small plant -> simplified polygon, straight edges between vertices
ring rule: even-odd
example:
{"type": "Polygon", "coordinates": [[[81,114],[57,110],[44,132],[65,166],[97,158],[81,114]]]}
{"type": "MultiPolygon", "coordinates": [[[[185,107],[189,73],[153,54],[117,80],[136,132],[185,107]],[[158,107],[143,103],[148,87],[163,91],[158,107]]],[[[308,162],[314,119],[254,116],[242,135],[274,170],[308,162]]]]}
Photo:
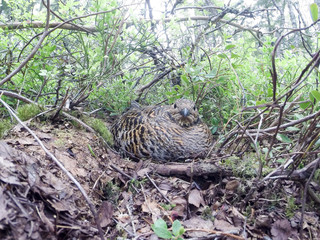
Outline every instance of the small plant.
{"type": "Polygon", "coordinates": [[[0,139],[9,131],[12,125],[10,122],[10,120],[6,120],[2,119],[0,122],[0,139]]]}
{"type": "Polygon", "coordinates": [[[292,218],[295,214],[295,211],[299,208],[296,204],[295,202],[295,198],[291,197],[288,197],[287,204],[285,211],[286,215],[288,218],[292,218]]]}
{"type": "Polygon", "coordinates": [[[177,204],[160,204],[160,205],[164,210],[168,211],[173,209],[176,205],[177,204]]]}
{"type": "Polygon", "coordinates": [[[153,225],[152,223],[152,228],[156,235],[161,238],[165,239],[178,240],[183,240],[183,238],[181,236],[184,234],[185,230],[183,226],[181,224],[179,220],[175,220],[172,225],[171,232],[168,228],[166,223],[163,219],[159,218],[153,225]]]}
{"type": "Polygon", "coordinates": [[[93,157],[97,157],[96,156],[90,144],[88,144],[88,148],[90,152],[93,157]]]}
{"type": "Polygon", "coordinates": [[[144,184],[147,180],[148,179],[144,178],[140,180],[134,179],[133,178],[130,182],[129,180],[129,191],[133,193],[135,193],[137,188],[139,188],[141,184],[144,184]]]}
{"type": "Polygon", "coordinates": [[[120,188],[115,184],[111,182],[103,183],[100,188],[101,192],[102,190],[102,195],[104,200],[107,200],[115,204],[118,202],[119,194],[120,196],[120,188]]]}
{"type": "Polygon", "coordinates": [[[214,216],[212,215],[212,211],[210,207],[208,206],[206,206],[202,212],[201,217],[202,215],[203,219],[208,220],[212,220],[212,221],[214,220],[214,216]]]}

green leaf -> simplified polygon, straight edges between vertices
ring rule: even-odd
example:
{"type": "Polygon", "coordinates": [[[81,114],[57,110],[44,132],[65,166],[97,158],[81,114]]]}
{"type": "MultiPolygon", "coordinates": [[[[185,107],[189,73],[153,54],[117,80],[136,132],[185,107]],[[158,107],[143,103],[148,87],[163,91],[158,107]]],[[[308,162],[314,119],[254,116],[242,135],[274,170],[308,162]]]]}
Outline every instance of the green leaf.
{"type": "Polygon", "coordinates": [[[237,45],[231,44],[229,45],[228,45],[224,48],[227,50],[235,47],[237,45]]]}
{"type": "Polygon", "coordinates": [[[218,128],[217,126],[213,126],[211,129],[211,133],[213,134],[217,132],[218,128]]]}
{"type": "Polygon", "coordinates": [[[179,236],[182,236],[185,232],[185,231],[184,227],[181,227],[179,231],[179,236]]]}
{"type": "Polygon", "coordinates": [[[183,228],[179,220],[175,220],[173,223],[172,227],[172,231],[175,236],[179,236],[181,235],[180,232],[181,228],[183,228]]]}
{"type": "Polygon", "coordinates": [[[312,3],[310,6],[310,11],[312,19],[314,22],[318,20],[318,7],[316,3],[312,3]]]}
{"type": "Polygon", "coordinates": [[[301,108],[304,110],[308,108],[311,104],[310,102],[306,102],[298,104],[300,105],[300,109],[301,108]]]}
{"type": "Polygon", "coordinates": [[[93,157],[96,157],[94,152],[91,146],[89,145],[91,144],[88,144],[88,148],[90,152],[93,157]]]}
{"type": "Polygon", "coordinates": [[[241,57],[237,54],[233,54],[235,53],[231,52],[231,58],[239,58],[241,57]]]}
{"type": "Polygon", "coordinates": [[[161,218],[157,220],[156,221],[156,222],[151,226],[153,230],[158,237],[166,239],[170,239],[172,238],[172,234],[168,231],[166,222],[162,219],[161,218]]]}
{"type": "Polygon", "coordinates": [[[270,97],[274,96],[273,95],[273,88],[268,88],[267,92],[267,96],[270,97]]]}
{"type": "Polygon", "coordinates": [[[318,101],[320,101],[320,93],[318,91],[314,90],[312,91],[311,92],[312,96],[318,101]]]}
{"type": "Polygon", "coordinates": [[[256,106],[265,104],[266,102],[266,100],[262,99],[263,100],[258,101],[260,100],[256,101],[256,106]]]}
{"type": "Polygon", "coordinates": [[[304,118],[304,115],[297,113],[295,113],[294,116],[296,120],[298,120],[304,118]]]}
{"type": "Polygon", "coordinates": [[[316,141],[315,145],[318,146],[320,145],[320,138],[316,141]]]}
{"type": "Polygon", "coordinates": [[[181,79],[187,86],[189,84],[189,80],[187,76],[185,75],[181,75],[181,79]]]}
{"type": "Polygon", "coordinates": [[[228,79],[226,77],[222,76],[217,79],[217,83],[223,83],[228,79]]]}
{"type": "Polygon", "coordinates": [[[278,159],[275,161],[281,164],[285,163],[286,161],[286,159],[281,158],[279,159],[278,159]]]}
{"type": "Polygon", "coordinates": [[[217,70],[218,69],[213,69],[213,70],[209,72],[209,73],[204,76],[207,78],[212,78],[216,76],[217,70]]]}
{"type": "Polygon", "coordinates": [[[286,143],[292,143],[292,140],[285,135],[283,134],[278,134],[276,138],[280,141],[286,143]]]}
{"type": "Polygon", "coordinates": [[[288,127],[287,130],[290,131],[300,131],[301,129],[297,127],[288,127]]]}
{"type": "Polygon", "coordinates": [[[223,59],[227,58],[227,55],[223,53],[222,54],[218,54],[218,57],[223,59]]]}
{"type": "Polygon", "coordinates": [[[311,92],[309,94],[309,98],[312,104],[315,100],[315,99],[311,92]]]}

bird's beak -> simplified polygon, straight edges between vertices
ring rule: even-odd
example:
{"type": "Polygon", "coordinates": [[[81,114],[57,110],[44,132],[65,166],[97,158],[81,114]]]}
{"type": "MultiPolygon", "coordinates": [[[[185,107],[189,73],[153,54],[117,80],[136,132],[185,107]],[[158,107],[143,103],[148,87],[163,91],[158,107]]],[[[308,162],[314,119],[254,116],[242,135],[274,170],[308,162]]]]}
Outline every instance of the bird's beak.
{"type": "Polygon", "coordinates": [[[190,113],[190,111],[186,108],[185,108],[181,110],[180,113],[183,117],[187,117],[190,113]]]}

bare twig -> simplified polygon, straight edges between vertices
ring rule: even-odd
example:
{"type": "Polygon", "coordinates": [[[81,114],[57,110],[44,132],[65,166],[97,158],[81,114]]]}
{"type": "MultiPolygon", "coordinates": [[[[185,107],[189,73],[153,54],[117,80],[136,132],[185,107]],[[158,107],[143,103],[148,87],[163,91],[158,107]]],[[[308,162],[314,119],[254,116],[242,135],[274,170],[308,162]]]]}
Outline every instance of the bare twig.
{"type": "Polygon", "coordinates": [[[148,173],[145,174],[149,180],[154,186],[162,196],[169,204],[170,202],[170,201],[162,192],[155,183],[150,177],[148,173]]]}

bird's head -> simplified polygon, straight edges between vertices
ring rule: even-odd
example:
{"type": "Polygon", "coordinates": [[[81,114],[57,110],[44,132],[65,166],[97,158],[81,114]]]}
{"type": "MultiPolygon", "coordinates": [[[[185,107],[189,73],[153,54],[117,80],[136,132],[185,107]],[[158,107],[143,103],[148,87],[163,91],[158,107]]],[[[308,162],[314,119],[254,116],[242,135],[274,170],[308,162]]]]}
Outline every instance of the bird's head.
{"type": "Polygon", "coordinates": [[[194,102],[190,100],[186,99],[178,99],[171,107],[169,114],[170,114],[170,118],[181,126],[184,127],[188,127],[198,122],[199,120],[199,114],[194,102]]]}

